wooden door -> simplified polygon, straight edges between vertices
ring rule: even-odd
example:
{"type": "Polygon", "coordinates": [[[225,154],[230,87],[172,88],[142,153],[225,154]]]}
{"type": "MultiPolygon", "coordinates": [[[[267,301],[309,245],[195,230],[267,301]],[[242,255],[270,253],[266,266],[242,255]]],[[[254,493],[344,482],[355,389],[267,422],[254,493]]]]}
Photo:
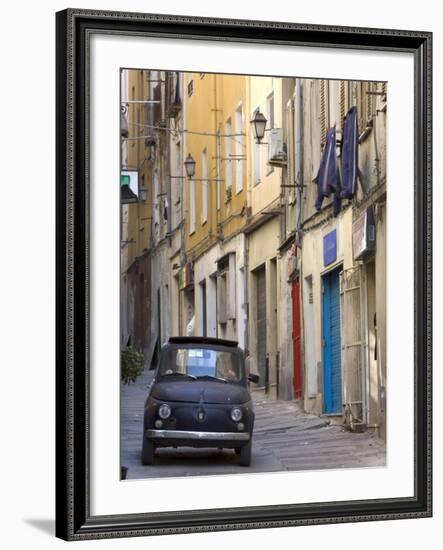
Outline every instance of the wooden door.
{"type": "Polygon", "coordinates": [[[300,311],[300,283],[298,278],[292,282],[292,331],[293,353],[293,389],[294,399],[301,399],[302,395],[302,382],[301,349],[301,334],[300,311]]]}
{"type": "Polygon", "coordinates": [[[260,378],[260,386],[265,386],[267,381],[266,364],[267,343],[266,310],[266,272],[264,266],[256,273],[257,288],[257,292],[256,296],[257,300],[256,307],[257,317],[256,321],[257,333],[257,359],[258,371],[260,378]]]}
{"type": "Polygon", "coordinates": [[[323,406],[324,413],[329,414],[338,414],[342,412],[342,385],[341,362],[340,310],[339,270],[335,270],[323,276],[323,317],[322,321],[323,327],[323,389],[324,393],[323,406]]]}

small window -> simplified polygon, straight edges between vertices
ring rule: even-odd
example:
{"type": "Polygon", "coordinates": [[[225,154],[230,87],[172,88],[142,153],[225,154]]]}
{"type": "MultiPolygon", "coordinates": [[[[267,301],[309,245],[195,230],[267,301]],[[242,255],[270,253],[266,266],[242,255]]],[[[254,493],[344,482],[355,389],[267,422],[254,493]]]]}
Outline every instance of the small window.
{"type": "Polygon", "coordinates": [[[206,223],[208,218],[208,192],[207,169],[207,152],[205,148],[202,153],[202,180],[201,184],[202,196],[201,221],[202,225],[206,223]]]}

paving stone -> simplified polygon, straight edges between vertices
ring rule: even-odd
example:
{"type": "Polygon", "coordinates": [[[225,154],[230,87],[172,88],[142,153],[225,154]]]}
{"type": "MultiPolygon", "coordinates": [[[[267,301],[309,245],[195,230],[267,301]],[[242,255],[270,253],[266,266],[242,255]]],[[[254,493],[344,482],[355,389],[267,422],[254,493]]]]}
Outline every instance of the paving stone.
{"type": "Polygon", "coordinates": [[[232,450],[197,449],[187,448],[172,449],[164,448],[157,450],[155,463],[151,466],[141,466],[140,455],[143,424],[143,408],[149,385],[153,377],[153,371],[146,370],[135,383],[128,385],[121,384],[121,464],[128,467],[127,479],[133,479],[225,474],[270,472],[290,470],[312,470],[372,467],[384,467],[386,460],[386,449],[384,444],[369,433],[352,433],[345,430],[340,425],[331,424],[329,419],[305,413],[296,401],[276,401],[266,396],[261,392],[252,392],[255,414],[255,420],[251,466],[246,468],[238,465],[238,458],[232,450]]]}

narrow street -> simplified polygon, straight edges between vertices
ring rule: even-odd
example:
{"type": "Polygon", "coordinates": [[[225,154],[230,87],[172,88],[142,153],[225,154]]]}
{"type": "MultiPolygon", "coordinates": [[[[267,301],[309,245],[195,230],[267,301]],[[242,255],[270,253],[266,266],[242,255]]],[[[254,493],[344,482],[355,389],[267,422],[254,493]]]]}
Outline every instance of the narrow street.
{"type": "MultiPolygon", "coordinates": [[[[129,478],[162,476],[363,467],[385,464],[387,377],[387,129],[388,96],[386,81],[369,81],[124,69],[121,74],[121,292],[120,343],[122,352],[134,350],[143,354],[144,365],[157,364],[159,352],[171,337],[190,336],[236,341],[248,359],[248,370],[269,393],[251,386],[256,413],[251,465],[240,467],[238,455],[231,451],[159,448],[154,464],[144,468],[139,464],[142,441],[142,408],[150,373],[145,373],[145,388],[122,388],[122,465],[129,467],[129,478]]],[[[183,399],[181,388],[171,401],[183,399]]]]}
{"type": "Polygon", "coordinates": [[[141,466],[140,457],[143,417],[143,406],[147,393],[147,388],[153,376],[153,371],[146,370],[135,384],[121,385],[121,465],[128,467],[127,479],[134,479],[183,476],[300,470],[383,466],[385,462],[386,448],[381,442],[368,433],[351,433],[331,423],[329,418],[315,416],[304,413],[295,401],[276,401],[267,399],[261,392],[252,392],[256,416],[253,441],[253,450],[251,466],[247,468],[237,465],[238,458],[233,451],[225,450],[181,448],[177,449],[165,448],[157,450],[155,463],[151,466],[141,466]]]}

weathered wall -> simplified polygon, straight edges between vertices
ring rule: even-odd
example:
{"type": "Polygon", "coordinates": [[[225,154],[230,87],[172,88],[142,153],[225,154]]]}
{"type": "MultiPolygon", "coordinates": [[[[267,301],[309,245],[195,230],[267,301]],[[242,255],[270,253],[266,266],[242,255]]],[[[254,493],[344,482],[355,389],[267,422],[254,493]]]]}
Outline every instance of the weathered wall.
{"type": "Polygon", "coordinates": [[[201,282],[205,281],[206,285],[207,320],[208,336],[216,336],[236,340],[242,348],[244,348],[245,338],[245,313],[244,274],[244,235],[241,233],[223,244],[217,244],[194,262],[195,320],[195,335],[203,335],[202,292],[201,282]],[[216,285],[217,261],[229,253],[234,253],[236,262],[235,277],[235,320],[229,319],[224,328],[217,322],[216,285]]]}
{"type": "Polygon", "coordinates": [[[267,332],[266,351],[269,355],[270,371],[270,381],[273,385],[276,381],[276,357],[279,328],[278,323],[280,305],[278,301],[279,291],[279,282],[276,265],[270,263],[277,258],[277,250],[279,243],[280,222],[278,215],[248,235],[249,263],[249,346],[251,357],[251,370],[257,373],[257,296],[257,291],[254,271],[264,265],[266,276],[266,326],[267,332]],[[274,295],[278,300],[273,300],[274,295]]]}

